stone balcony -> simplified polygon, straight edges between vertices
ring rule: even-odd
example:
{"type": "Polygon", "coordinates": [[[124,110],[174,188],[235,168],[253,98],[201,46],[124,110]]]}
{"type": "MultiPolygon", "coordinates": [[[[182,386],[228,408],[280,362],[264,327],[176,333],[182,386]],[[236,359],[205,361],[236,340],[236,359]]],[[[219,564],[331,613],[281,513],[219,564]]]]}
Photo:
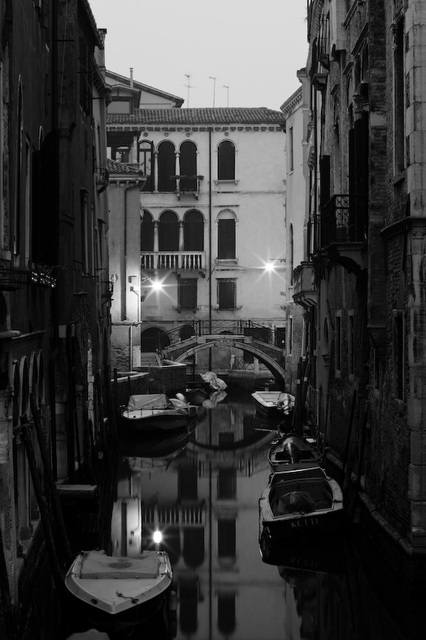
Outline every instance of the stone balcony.
{"type": "Polygon", "coordinates": [[[205,272],[206,268],[206,257],[205,252],[193,251],[160,251],[156,252],[141,252],[141,269],[145,271],[155,270],[178,271],[183,270],[205,272]]]}
{"type": "Polygon", "coordinates": [[[304,261],[293,271],[293,298],[296,304],[298,304],[306,309],[316,306],[318,294],[316,285],[315,272],[315,268],[313,263],[304,261]]]}

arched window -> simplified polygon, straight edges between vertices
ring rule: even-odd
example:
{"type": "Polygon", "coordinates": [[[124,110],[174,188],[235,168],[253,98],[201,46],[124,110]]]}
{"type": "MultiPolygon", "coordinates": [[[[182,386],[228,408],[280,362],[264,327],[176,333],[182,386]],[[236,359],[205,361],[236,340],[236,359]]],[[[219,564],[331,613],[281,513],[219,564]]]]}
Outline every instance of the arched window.
{"type": "Polygon", "coordinates": [[[181,144],[180,149],[180,191],[197,191],[197,162],[196,145],[190,141],[186,141],[181,144]]]}
{"type": "Polygon", "coordinates": [[[289,246],[290,252],[290,285],[291,287],[294,283],[293,279],[294,261],[294,235],[293,224],[290,224],[289,242],[290,248],[289,246]]]}
{"type": "Polygon", "coordinates": [[[140,170],[141,170],[146,178],[146,181],[143,188],[143,191],[153,191],[154,187],[153,177],[152,172],[152,153],[153,155],[152,141],[144,140],[139,143],[138,150],[138,161],[140,170]]]}
{"type": "Polygon", "coordinates": [[[179,224],[177,216],[173,211],[167,210],[161,214],[159,222],[159,251],[179,251],[179,224]]]}
{"type": "Polygon", "coordinates": [[[218,240],[217,255],[218,259],[236,259],[236,224],[234,215],[230,212],[225,212],[220,214],[220,217],[218,221],[218,240]]]}
{"type": "Polygon", "coordinates": [[[171,192],[175,191],[175,179],[171,178],[176,174],[176,168],[175,148],[172,142],[164,141],[160,143],[158,150],[158,190],[161,192],[171,192]]]}
{"type": "Polygon", "coordinates": [[[218,180],[235,180],[235,146],[231,141],[225,140],[220,143],[218,147],[218,180]]]}
{"type": "Polygon", "coordinates": [[[202,214],[195,210],[189,210],[184,217],[184,251],[204,251],[204,222],[202,214]]]}
{"type": "Polygon", "coordinates": [[[141,218],[140,235],[140,251],[154,251],[154,224],[152,216],[147,210],[143,210],[141,218]]]}

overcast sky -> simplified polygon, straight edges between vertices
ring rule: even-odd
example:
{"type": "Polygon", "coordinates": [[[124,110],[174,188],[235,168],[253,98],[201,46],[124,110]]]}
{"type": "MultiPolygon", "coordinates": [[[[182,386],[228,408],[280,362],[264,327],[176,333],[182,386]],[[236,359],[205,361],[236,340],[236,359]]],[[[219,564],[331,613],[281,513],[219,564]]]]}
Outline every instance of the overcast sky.
{"type": "Polygon", "coordinates": [[[305,66],[307,58],[306,0],[89,0],[98,28],[107,28],[105,47],[106,65],[108,69],[128,77],[132,66],[135,80],[185,99],[183,107],[264,107],[278,110],[283,103],[300,85],[296,75],[297,70],[305,66]]]}

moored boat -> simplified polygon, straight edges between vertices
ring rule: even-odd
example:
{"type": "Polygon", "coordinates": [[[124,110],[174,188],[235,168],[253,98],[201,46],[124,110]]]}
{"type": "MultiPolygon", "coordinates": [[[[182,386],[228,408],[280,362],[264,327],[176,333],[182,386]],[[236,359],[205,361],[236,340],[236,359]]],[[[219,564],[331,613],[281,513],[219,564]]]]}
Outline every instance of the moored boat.
{"type": "Polygon", "coordinates": [[[200,405],[210,396],[209,392],[204,389],[200,387],[187,387],[184,394],[187,402],[193,405],[200,405]]]}
{"type": "Polygon", "coordinates": [[[296,538],[308,535],[339,531],[343,528],[343,495],[338,483],[327,475],[324,469],[317,464],[311,463],[286,464],[271,475],[267,486],[259,500],[259,540],[262,534],[276,540],[296,538]]]}
{"type": "Polygon", "coordinates": [[[253,400],[255,405],[256,411],[262,417],[270,419],[281,418],[283,421],[285,417],[289,418],[292,414],[293,411],[295,398],[290,394],[280,391],[262,391],[258,390],[251,394],[253,400]]]}
{"type": "Polygon", "coordinates": [[[316,441],[312,438],[304,438],[294,434],[287,434],[274,442],[268,452],[268,460],[272,469],[276,469],[280,465],[291,463],[308,462],[313,462],[318,463],[321,459],[321,453],[316,445],[316,441]]]}
{"type": "Polygon", "coordinates": [[[144,551],[138,558],[108,556],[103,550],[83,551],[77,555],[66,576],[65,581],[66,588],[75,598],[89,620],[96,621],[100,629],[106,629],[111,625],[125,627],[127,623],[132,625],[145,621],[154,615],[165,605],[172,582],[173,575],[169,557],[164,551],[144,551]]]}
{"type": "Polygon", "coordinates": [[[130,397],[127,407],[122,407],[119,418],[121,428],[127,432],[160,430],[165,431],[185,428],[188,424],[189,420],[197,417],[199,413],[202,409],[177,398],[170,399],[164,394],[144,394],[134,395],[130,397]]]}

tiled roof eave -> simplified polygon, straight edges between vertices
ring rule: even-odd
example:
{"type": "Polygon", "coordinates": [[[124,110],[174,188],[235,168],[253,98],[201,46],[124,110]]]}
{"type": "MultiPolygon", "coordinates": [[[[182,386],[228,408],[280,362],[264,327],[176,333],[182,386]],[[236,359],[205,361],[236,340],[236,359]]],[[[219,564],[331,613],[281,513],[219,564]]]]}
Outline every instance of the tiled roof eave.
{"type": "Polygon", "coordinates": [[[211,127],[224,126],[235,126],[239,127],[252,126],[282,126],[285,120],[282,111],[275,111],[265,108],[241,108],[201,109],[137,109],[133,115],[115,114],[107,116],[107,124],[110,128],[114,125],[121,126],[152,126],[165,127],[170,126],[177,127],[184,126],[188,127],[199,126],[211,127]]]}

